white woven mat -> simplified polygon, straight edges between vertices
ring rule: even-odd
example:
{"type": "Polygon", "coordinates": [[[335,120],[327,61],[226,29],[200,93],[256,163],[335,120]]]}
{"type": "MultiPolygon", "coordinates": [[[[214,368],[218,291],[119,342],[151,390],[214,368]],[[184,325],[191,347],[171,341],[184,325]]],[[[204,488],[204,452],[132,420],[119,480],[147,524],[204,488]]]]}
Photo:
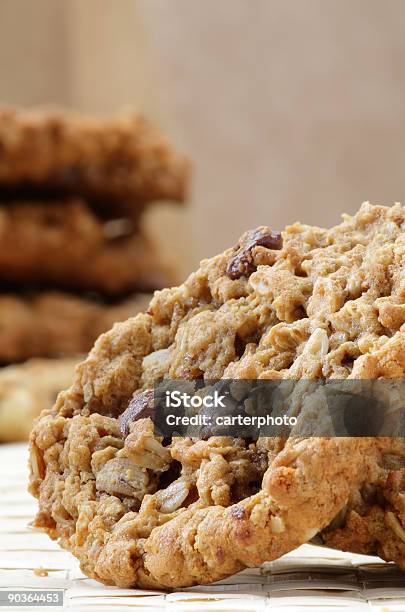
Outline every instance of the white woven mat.
{"type": "MultiPolygon", "coordinates": [[[[105,587],[82,574],[76,560],[68,553],[62,550],[45,535],[29,528],[28,524],[35,511],[36,503],[25,490],[27,474],[27,450],[25,445],[0,445],[0,590],[13,589],[64,589],[64,606],[73,610],[109,610],[120,612],[127,610],[205,611],[252,612],[267,610],[287,612],[328,610],[332,612],[354,610],[405,611],[405,575],[392,566],[372,557],[345,554],[323,548],[306,545],[279,560],[267,564],[260,570],[247,570],[231,578],[209,586],[191,588],[168,594],[156,592],[105,587]],[[47,576],[40,577],[33,572],[39,568],[46,570],[47,576]]],[[[0,611],[23,609],[0,607],[0,611]]]]}

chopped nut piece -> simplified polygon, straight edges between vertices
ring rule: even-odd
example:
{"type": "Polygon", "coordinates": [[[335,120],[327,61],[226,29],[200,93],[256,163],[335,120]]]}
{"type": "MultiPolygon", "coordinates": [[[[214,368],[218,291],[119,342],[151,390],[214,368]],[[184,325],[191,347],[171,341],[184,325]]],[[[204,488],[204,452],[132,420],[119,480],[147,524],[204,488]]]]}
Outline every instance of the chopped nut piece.
{"type": "Polygon", "coordinates": [[[405,542],[405,531],[404,529],[397,518],[394,514],[393,512],[387,512],[385,516],[386,517],[386,521],[389,526],[394,532],[397,536],[402,542],[405,542]]]}
{"type": "Polygon", "coordinates": [[[321,359],[327,355],[328,351],[329,343],[329,339],[326,331],[322,328],[316,328],[313,332],[309,338],[303,352],[307,356],[312,356],[321,359]]]}
{"type": "Polygon", "coordinates": [[[165,514],[171,513],[179,509],[189,494],[190,488],[190,484],[181,479],[171,483],[165,490],[158,491],[157,496],[157,507],[159,511],[165,514]]]}
{"type": "Polygon", "coordinates": [[[129,434],[130,424],[140,419],[151,417],[153,413],[152,402],[153,404],[153,390],[148,389],[140,393],[135,393],[124,412],[119,417],[119,424],[121,432],[124,438],[129,434]]]}
{"type": "Polygon", "coordinates": [[[107,462],[96,476],[96,489],[114,495],[120,495],[142,499],[149,490],[149,478],[147,472],[136,465],[130,459],[120,458],[114,458],[107,462]]]}
{"type": "Polygon", "coordinates": [[[168,469],[172,460],[170,450],[164,447],[160,441],[154,437],[154,428],[152,422],[146,419],[142,419],[132,424],[130,433],[126,438],[124,451],[119,451],[124,453],[137,465],[158,472],[164,471],[168,469]]]}
{"type": "Polygon", "coordinates": [[[117,449],[111,446],[105,448],[97,451],[93,453],[91,461],[91,467],[95,475],[105,466],[105,464],[109,461],[115,457],[117,453],[117,449]]]}
{"type": "Polygon", "coordinates": [[[31,467],[33,474],[36,478],[43,479],[45,475],[45,465],[41,454],[38,448],[33,444],[30,451],[30,461],[31,467]]]}
{"type": "Polygon", "coordinates": [[[272,516],[270,520],[270,525],[271,531],[273,534],[277,534],[282,533],[285,531],[285,526],[284,522],[282,518],[277,516],[272,516]]]}

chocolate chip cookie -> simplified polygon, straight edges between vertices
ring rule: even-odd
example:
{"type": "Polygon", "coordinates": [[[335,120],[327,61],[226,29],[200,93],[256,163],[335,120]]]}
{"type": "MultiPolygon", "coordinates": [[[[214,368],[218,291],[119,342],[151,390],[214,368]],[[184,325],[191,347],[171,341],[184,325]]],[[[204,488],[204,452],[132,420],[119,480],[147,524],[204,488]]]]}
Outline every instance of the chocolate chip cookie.
{"type": "Polygon", "coordinates": [[[142,311],[149,300],[150,296],[140,294],[114,304],[106,304],[89,297],[81,297],[64,293],[48,291],[26,295],[21,294],[0,294],[0,363],[16,362],[35,357],[48,357],[62,354],[73,355],[86,353],[100,334],[111,327],[115,321],[122,321],[142,311]]]}
{"type": "Polygon", "coordinates": [[[167,200],[182,201],[186,194],[189,170],[187,161],[175,152],[154,128],[140,114],[129,112],[107,118],[95,118],[67,112],[46,110],[33,110],[27,111],[8,108],[0,110],[0,193],[6,200],[10,194],[29,193],[32,197],[34,193],[83,196],[105,213],[115,218],[123,213],[136,216],[147,203],[156,200],[167,200]]]}
{"type": "Polygon", "coordinates": [[[10,202],[0,208],[0,277],[3,288],[8,285],[39,286],[76,290],[93,291],[112,296],[137,291],[146,292],[174,284],[173,274],[163,261],[151,239],[125,219],[106,222],[99,218],[83,199],[71,198],[62,201],[44,202],[10,202]]]}
{"type": "Polygon", "coordinates": [[[163,439],[155,436],[149,410],[154,383],[162,379],[265,379],[272,380],[405,378],[405,313],[403,271],[405,247],[405,210],[399,204],[389,208],[364,204],[354,217],[345,215],[341,224],[328,230],[297,223],[278,233],[266,226],[246,233],[234,247],[203,263],[181,286],[156,293],[146,313],[119,324],[98,339],[87,359],[78,367],[72,387],[60,395],[53,409],[45,411],[31,433],[31,492],[40,502],[35,524],[80,559],[83,572],[109,585],[150,587],[176,587],[209,582],[278,557],[314,537],[340,515],[355,489],[361,491],[371,476],[369,466],[383,463],[395,484],[396,529],[389,532],[395,544],[385,550],[385,556],[401,562],[398,524],[402,527],[404,503],[401,495],[400,460],[391,459],[385,439],[334,437],[240,439],[225,437],[163,439]]]}
{"type": "Polygon", "coordinates": [[[51,407],[54,403],[59,392],[70,386],[73,380],[75,366],[81,359],[77,358],[41,359],[33,359],[21,364],[13,365],[0,369],[0,442],[27,441],[34,420],[44,408],[51,407]]]}

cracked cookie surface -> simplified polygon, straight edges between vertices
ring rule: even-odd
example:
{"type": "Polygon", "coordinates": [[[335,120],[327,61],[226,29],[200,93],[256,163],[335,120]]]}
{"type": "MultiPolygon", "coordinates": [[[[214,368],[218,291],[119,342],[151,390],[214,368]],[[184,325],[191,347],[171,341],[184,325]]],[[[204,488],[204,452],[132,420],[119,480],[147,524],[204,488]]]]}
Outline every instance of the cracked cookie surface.
{"type": "Polygon", "coordinates": [[[341,224],[329,230],[295,223],[279,235],[266,226],[245,234],[236,246],[203,263],[180,287],[156,292],[147,312],[118,325],[98,339],[87,359],[78,367],[74,385],[60,395],[53,410],[45,411],[31,434],[31,492],[40,500],[36,523],[80,559],[82,569],[97,580],[121,586],[172,587],[206,583],[282,555],[324,530],[346,505],[353,490],[362,488],[370,474],[368,467],[383,459],[390,441],[370,438],[260,438],[256,441],[216,437],[203,440],[173,438],[167,442],[155,437],[147,409],[153,383],[163,378],[202,379],[347,379],[404,378],[405,361],[403,260],[404,256],[404,210],[399,204],[389,208],[364,204],[354,217],[345,216],[341,224]]]}

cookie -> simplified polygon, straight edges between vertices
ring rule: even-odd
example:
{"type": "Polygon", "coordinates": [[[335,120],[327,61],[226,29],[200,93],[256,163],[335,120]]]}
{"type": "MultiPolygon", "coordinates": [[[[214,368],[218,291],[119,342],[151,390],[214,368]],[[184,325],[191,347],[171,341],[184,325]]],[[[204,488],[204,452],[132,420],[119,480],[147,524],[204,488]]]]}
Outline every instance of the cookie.
{"type": "Polygon", "coordinates": [[[44,359],[33,359],[21,364],[13,365],[0,369],[0,442],[14,442],[27,440],[34,420],[44,408],[50,408],[54,403],[59,392],[70,386],[73,380],[75,366],[80,359],[76,358],[44,359]]]}
{"type": "Polygon", "coordinates": [[[44,194],[71,194],[87,198],[107,214],[116,217],[124,214],[137,214],[144,205],[155,200],[183,201],[187,188],[189,169],[188,162],[174,151],[149,122],[136,112],[128,112],[109,117],[99,118],[83,116],[69,112],[46,110],[21,110],[6,108],[0,111],[0,189],[6,196],[15,191],[44,194]]]}
{"type": "Polygon", "coordinates": [[[22,361],[34,357],[48,357],[62,354],[75,355],[88,352],[98,335],[111,327],[115,321],[124,320],[142,310],[150,297],[140,294],[116,304],[104,304],[88,297],[80,297],[64,293],[50,291],[30,295],[8,294],[0,294],[0,362],[5,363],[22,361]]]}
{"type": "Polygon", "coordinates": [[[148,412],[154,383],[162,378],[199,379],[343,379],[404,377],[405,359],[403,272],[405,210],[399,205],[389,208],[364,204],[354,217],[345,216],[341,224],[329,230],[297,223],[278,233],[265,226],[245,233],[236,246],[207,261],[179,287],[155,293],[146,313],[119,324],[98,339],[86,360],[78,366],[72,387],[60,395],[53,409],[45,412],[32,431],[30,492],[40,500],[35,523],[79,559],[84,572],[99,581],[124,587],[177,587],[210,582],[273,559],[306,542],[328,526],[348,502],[352,490],[363,481],[368,470],[380,457],[376,438],[324,437],[250,440],[216,437],[205,439],[175,438],[163,440],[156,437],[148,412]]]}
{"type": "Polygon", "coordinates": [[[329,526],[319,534],[320,541],[331,547],[345,551],[378,556],[388,561],[393,561],[403,569],[405,568],[405,438],[393,438],[388,440],[379,440],[375,459],[371,457],[366,466],[363,478],[352,488],[348,501],[329,526]]]}
{"type": "Polygon", "coordinates": [[[0,207],[0,281],[1,285],[47,286],[78,291],[94,291],[113,296],[136,291],[146,292],[174,284],[173,275],[168,266],[163,263],[153,242],[138,228],[132,227],[130,221],[118,220],[103,222],[83,199],[71,198],[63,201],[43,202],[12,202],[0,207]]]}

